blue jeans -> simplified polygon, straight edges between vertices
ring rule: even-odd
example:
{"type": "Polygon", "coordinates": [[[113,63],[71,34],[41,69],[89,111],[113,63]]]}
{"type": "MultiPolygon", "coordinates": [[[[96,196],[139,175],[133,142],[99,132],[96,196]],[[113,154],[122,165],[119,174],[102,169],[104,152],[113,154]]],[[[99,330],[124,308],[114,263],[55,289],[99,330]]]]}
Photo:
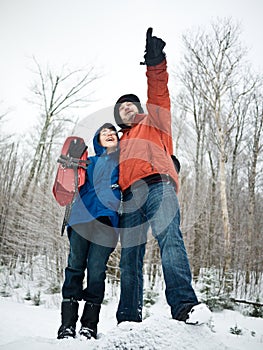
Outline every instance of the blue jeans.
{"type": "Polygon", "coordinates": [[[121,231],[121,239],[122,247],[120,264],[121,278],[121,290],[120,299],[116,316],[119,323],[123,321],[133,321],[138,322],[142,321],[143,293],[143,260],[145,252],[145,247],[147,239],[147,232],[150,226],[154,237],[158,242],[160,250],[163,271],[166,287],[165,293],[167,301],[171,309],[172,317],[178,319],[183,310],[198,303],[196,295],[191,284],[192,276],[186,251],[180,228],[180,211],[177,196],[172,183],[159,182],[154,184],[140,186],[136,187],[123,198],[123,213],[120,219],[121,231]]]}
{"type": "MultiPolygon", "coordinates": [[[[107,264],[110,254],[113,252],[114,248],[100,245],[88,240],[71,228],[70,227],[68,233],[70,244],[70,250],[68,258],[68,265],[65,270],[65,280],[62,289],[62,293],[63,299],[68,299],[73,298],[77,300],[84,300],[91,303],[97,304],[101,304],[104,298],[107,264]],[[83,281],[86,269],[87,269],[87,288],[83,289],[83,281]]],[[[105,234],[116,236],[113,228],[102,224],[96,220],[86,224],[86,230],[97,232],[103,230],[105,234]]]]}

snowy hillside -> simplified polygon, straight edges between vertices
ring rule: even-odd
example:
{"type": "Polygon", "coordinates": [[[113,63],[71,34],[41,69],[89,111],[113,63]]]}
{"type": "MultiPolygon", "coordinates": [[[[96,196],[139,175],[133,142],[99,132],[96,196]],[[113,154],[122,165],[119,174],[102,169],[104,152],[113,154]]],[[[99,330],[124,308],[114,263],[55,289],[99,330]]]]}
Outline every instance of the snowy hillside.
{"type": "MultiPolygon", "coordinates": [[[[155,305],[145,308],[145,319],[141,324],[124,322],[117,327],[115,316],[118,296],[112,296],[112,291],[107,291],[106,299],[108,304],[103,305],[100,318],[98,340],[68,339],[60,340],[56,339],[57,330],[60,324],[60,313],[59,306],[60,298],[59,294],[45,296],[46,301],[39,306],[34,306],[32,301],[22,301],[18,294],[8,297],[0,297],[0,304],[1,315],[0,324],[0,349],[7,350],[28,350],[81,349],[121,349],[132,350],[140,349],[155,350],[171,349],[184,350],[221,350],[225,349],[242,350],[252,349],[256,350],[263,349],[263,319],[242,316],[239,312],[226,310],[222,312],[214,313],[210,326],[191,326],[171,319],[169,310],[162,291],[155,305]],[[230,333],[230,328],[241,330],[242,334],[238,335],[230,333]]],[[[83,305],[81,302],[80,313],[83,305]]]]}

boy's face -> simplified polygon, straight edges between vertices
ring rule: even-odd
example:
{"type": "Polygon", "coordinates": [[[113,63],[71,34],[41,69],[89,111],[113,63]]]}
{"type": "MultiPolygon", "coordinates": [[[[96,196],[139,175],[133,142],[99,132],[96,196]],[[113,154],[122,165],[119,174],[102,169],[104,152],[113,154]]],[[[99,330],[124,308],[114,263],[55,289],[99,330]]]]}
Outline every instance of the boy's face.
{"type": "Polygon", "coordinates": [[[139,112],[137,106],[132,102],[127,101],[120,104],[119,109],[119,114],[124,124],[131,126],[136,115],[139,112]]]}
{"type": "Polygon", "coordinates": [[[115,131],[111,129],[105,128],[100,131],[99,139],[100,145],[106,148],[116,148],[118,143],[118,139],[117,136],[116,131],[115,131]]]}

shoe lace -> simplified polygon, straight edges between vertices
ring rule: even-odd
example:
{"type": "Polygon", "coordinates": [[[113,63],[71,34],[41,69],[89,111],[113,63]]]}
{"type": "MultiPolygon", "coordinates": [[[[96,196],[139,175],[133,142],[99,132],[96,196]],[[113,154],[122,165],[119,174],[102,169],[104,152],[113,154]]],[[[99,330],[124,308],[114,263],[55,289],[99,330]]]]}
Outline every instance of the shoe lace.
{"type": "Polygon", "coordinates": [[[92,336],[93,333],[94,335],[94,331],[91,329],[87,327],[81,327],[80,331],[79,332],[80,335],[83,335],[90,339],[92,336]]]}
{"type": "Polygon", "coordinates": [[[67,327],[63,326],[64,327],[60,329],[58,334],[61,336],[62,335],[74,335],[74,328],[71,326],[67,327]]]}

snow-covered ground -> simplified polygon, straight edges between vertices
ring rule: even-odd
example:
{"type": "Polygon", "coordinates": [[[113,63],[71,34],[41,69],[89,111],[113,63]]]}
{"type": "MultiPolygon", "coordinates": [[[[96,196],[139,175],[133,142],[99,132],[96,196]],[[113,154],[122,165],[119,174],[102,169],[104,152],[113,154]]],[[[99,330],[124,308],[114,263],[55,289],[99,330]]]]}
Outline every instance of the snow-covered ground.
{"type": "MultiPolygon", "coordinates": [[[[169,308],[161,291],[155,304],[144,309],[145,317],[143,323],[123,323],[117,326],[115,317],[118,295],[112,295],[112,291],[107,290],[106,299],[108,303],[102,306],[99,327],[99,340],[70,339],[56,340],[57,330],[60,324],[60,310],[59,306],[60,298],[59,294],[50,295],[45,297],[45,302],[35,307],[31,301],[27,301],[15,294],[9,297],[0,297],[0,349],[7,350],[26,350],[83,349],[134,349],[147,349],[152,350],[156,349],[197,350],[221,350],[225,349],[242,350],[263,350],[263,318],[244,317],[240,312],[226,310],[222,312],[213,313],[213,317],[210,325],[195,326],[189,325],[171,319],[169,308]],[[230,328],[240,329],[243,334],[235,335],[230,333],[230,328]]],[[[81,302],[79,314],[83,306],[81,302]]]]}

